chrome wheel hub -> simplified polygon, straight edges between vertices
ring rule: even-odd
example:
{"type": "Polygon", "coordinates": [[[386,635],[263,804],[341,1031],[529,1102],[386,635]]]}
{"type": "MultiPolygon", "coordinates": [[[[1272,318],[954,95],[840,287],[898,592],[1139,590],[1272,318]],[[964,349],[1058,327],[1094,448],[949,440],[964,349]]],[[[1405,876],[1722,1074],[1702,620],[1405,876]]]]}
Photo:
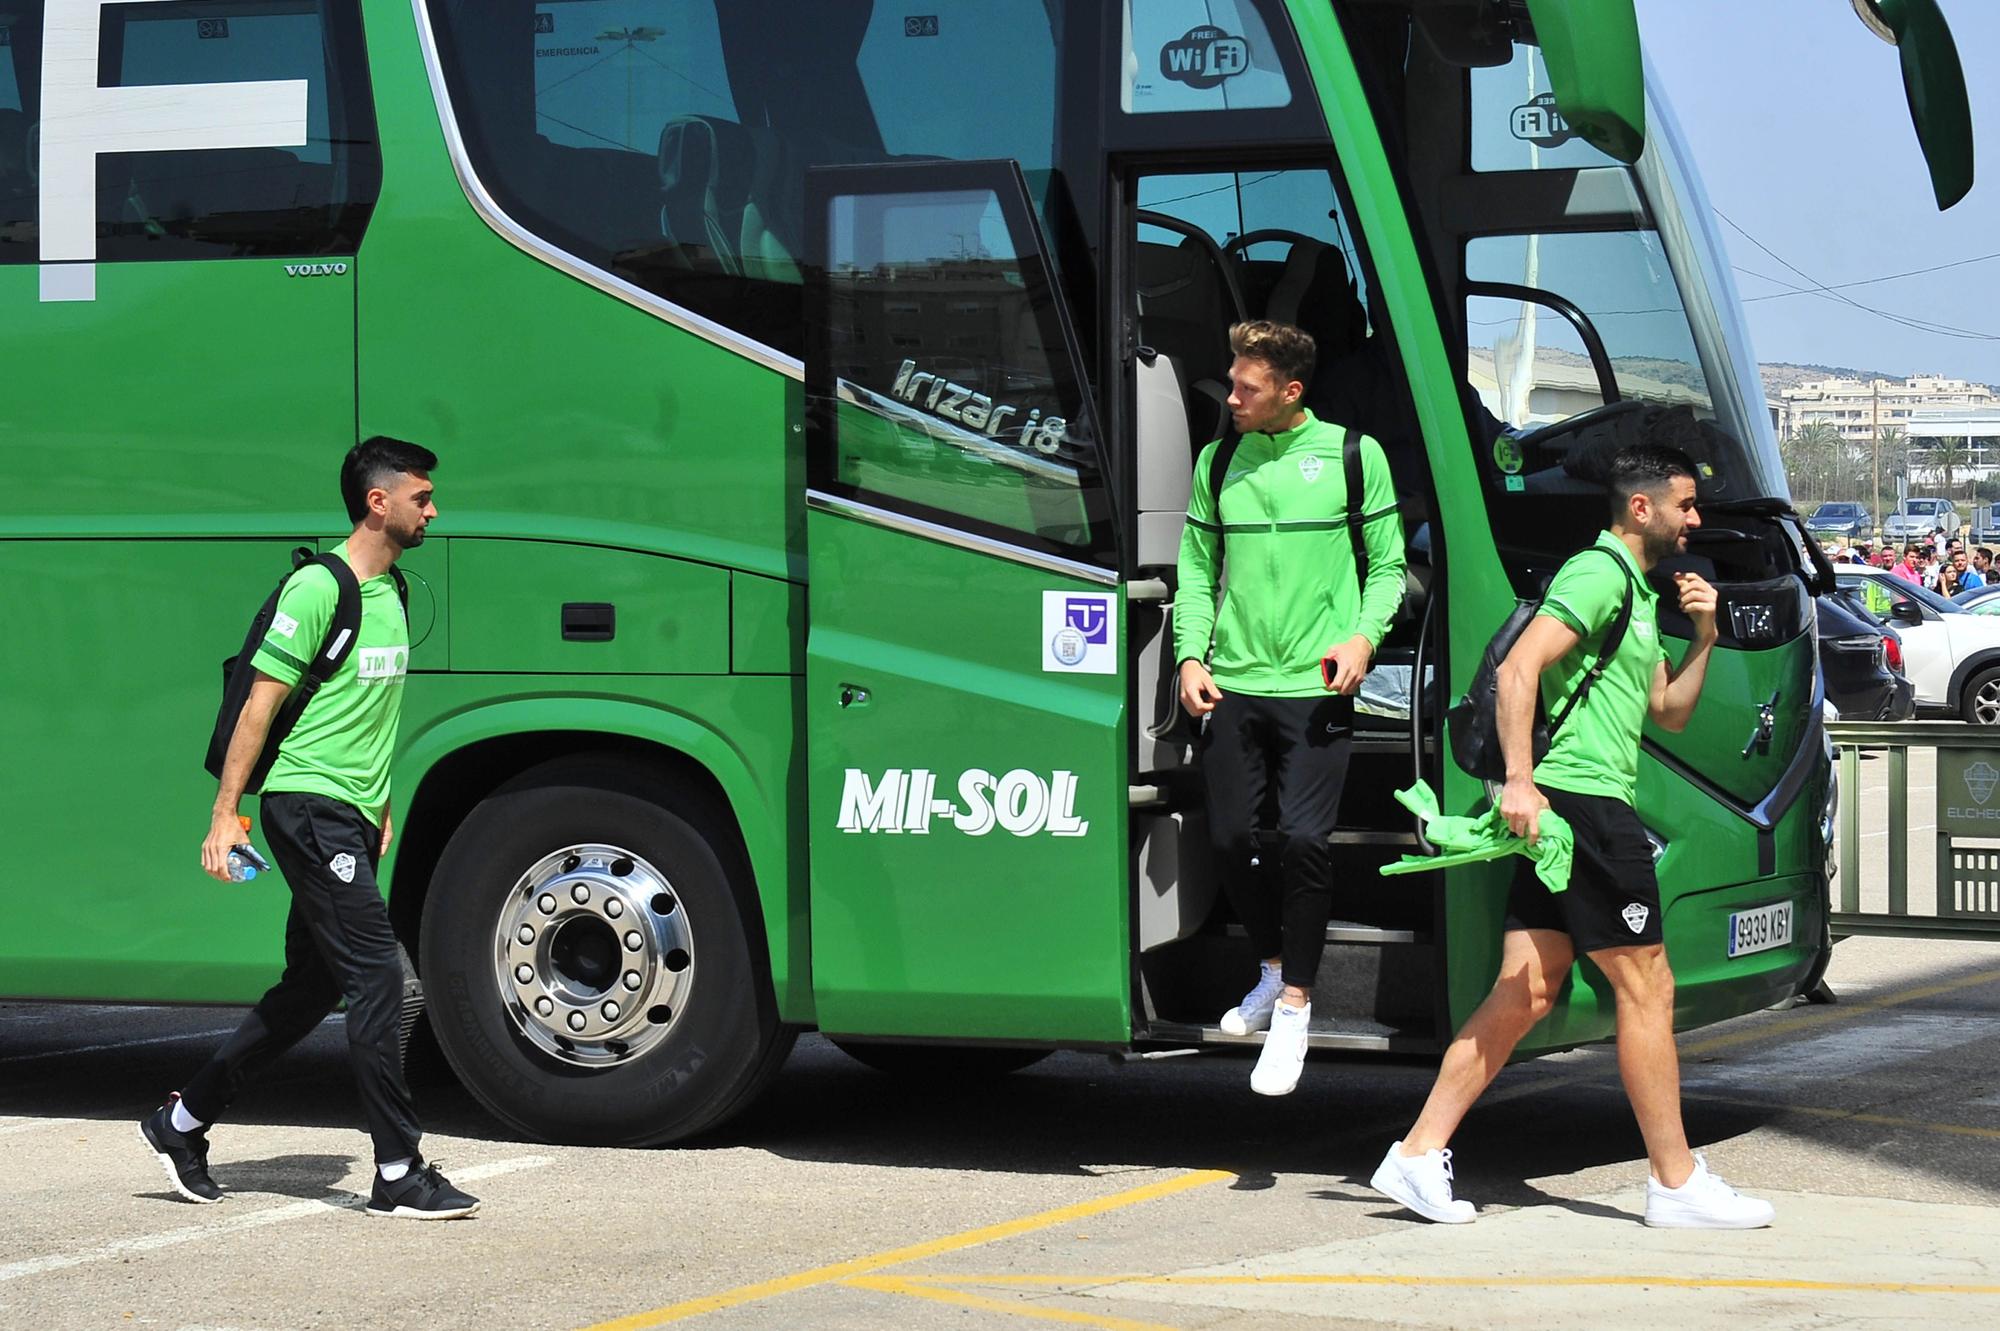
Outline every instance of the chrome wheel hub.
{"type": "Polygon", "coordinates": [[[591,843],[566,847],[540,859],[512,886],[500,913],[494,938],[494,976],[502,1002],[518,1029],[544,1052],[561,1061],[586,1068],[612,1066],[637,1058],[664,1036],[678,1018],[691,986],[693,961],[691,930],[672,884],[651,864],[621,847],[591,843]]]}

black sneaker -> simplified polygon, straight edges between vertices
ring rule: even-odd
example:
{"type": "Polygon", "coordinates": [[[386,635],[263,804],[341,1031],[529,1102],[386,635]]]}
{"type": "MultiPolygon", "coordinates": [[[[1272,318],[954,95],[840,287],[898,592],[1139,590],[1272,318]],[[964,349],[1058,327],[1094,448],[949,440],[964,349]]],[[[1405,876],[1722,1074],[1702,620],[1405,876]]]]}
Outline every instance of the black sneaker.
{"type": "Polygon", "coordinates": [[[211,1178],[208,1168],[208,1142],[205,1128],[184,1134],[174,1129],[171,1119],[172,1106],[180,1099],[176,1092],[163,1106],[138,1122],[139,1135],[163,1166],[170,1185],[177,1194],[191,1202],[207,1204],[222,1201],[223,1193],[211,1178]]]}
{"type": "Polygon", "coordinates": [[[454,1187],[441,1173],[437,1165],[417,1160],[402,1178],[392,1183],[384,1180],[378,1168],[375,1174],[374,1184],[366,1210],[369,1215],[420,1220],[446,1220],[468,1216],[478,1209],[479,1200],[454,1187]]]}

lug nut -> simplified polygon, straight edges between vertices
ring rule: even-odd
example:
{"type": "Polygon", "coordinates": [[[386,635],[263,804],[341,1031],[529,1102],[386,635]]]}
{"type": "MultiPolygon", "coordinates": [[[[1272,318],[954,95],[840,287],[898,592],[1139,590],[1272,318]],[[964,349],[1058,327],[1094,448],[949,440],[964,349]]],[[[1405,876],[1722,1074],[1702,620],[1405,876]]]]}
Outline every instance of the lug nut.
{"type": "Polygon", "coordinates": [[[572,1031],[581,1032],[587,1024],[587,1018],[581,1012],[571,1012],[567,1019],[567,1024],[572,1031]]]}
{"type": "Polygon", "coordinates": [[[544,996],[537,999],[535,1003],[535,1008],[538,1014],[544,1017],[550,1016],[553,1012],[553,1005],[552,1000],[544,996]]]}
{"type": "Polygon", "coordinates": [[[606,1021],[614,1021],[618,1019],[621,1009],[616,1001],[608,1001],[602,1005],[601,1011],[606,1021]]]}
{"type": "Polygon", "coordinates": [[[524,945],[532,944],[535,940],[536,934],[534,928],[530,925],[524,924],[520,929],[517,936],[519,942],[524,945]]]}
{"type": "Polygon", "coordinates": [[[621,915],[623,908],[622,903],[617,897],[609,897],[604,904],[604,912],[609,917],[615,919],[621,915]]]}
{"type": "Polygon", "coordinates": [[[524,963],[517,966],[515,972],[517,981],[522,984],[528,984],[534,979],[534,972],[532,966],[524,963]]]}
{"type": "Polygon", "coordinates": [[[539,898],[537,904],[539,910],[546,915],[553,915],[557,908],[557,902],[553,895],[544,892],[539,898]]]}
{"type": "Polygon", "coordinates": [[[625,947],[631,951],[637,952],[643,947],[643,937],[635,930],[625,934],[623,939],[625,947]]]}
{"type": "Polygon", "coordinates": [[[623,977],[623,984],[630,991],[636,992],[642,985],[642,976],[636,971],[627,971],[623,977]]]}
{"type": "Polygon", "coordinates": [[[590,898],[590,892],[587,885],[579,883],[572,887],[571,894],[572,899],[578,904],[586,904],[590,898]]]}

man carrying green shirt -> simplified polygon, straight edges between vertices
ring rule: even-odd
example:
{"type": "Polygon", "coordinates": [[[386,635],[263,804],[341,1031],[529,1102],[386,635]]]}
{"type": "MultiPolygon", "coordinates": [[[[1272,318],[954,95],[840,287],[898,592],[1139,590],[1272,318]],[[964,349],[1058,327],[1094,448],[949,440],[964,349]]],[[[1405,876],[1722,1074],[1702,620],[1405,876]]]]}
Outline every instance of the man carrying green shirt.
{"type": "Polygon", "coordinates": [[[1198,458],[1180,553],[1174,618],[1181,701],[1191,715],[1205,720],[1200,747],[1211,829],[1225,891],[1261,962],[1260,980],[1220,1021],[1227,1034],[1269,1031],[1250,1083],[1259,1094],[1284,1095],[1295,1089],[1302,1068],[1314,985],[1331,912],[1332,868],[1329,847],[1351,749],[1354,698],[1403,595],[1405,545],[1392,479],[1380,445],[1365,436],[1358,439],[1362,494],[1349,494],[1345,463],[1346,429],[1319,420],[1300,403],[1316,361],[1311,335],[1291,325],[1258,321],[1232,326],[1229,409],[1240,439],[1216,494],[1210,492],[1211,464],[1222,441],[1209,444],[1198,458]],[[1346,518],[1358,508],[1368,563],[1365,587],[1358,574],[1346,518]],[[1267,803],[1276,809],[1276,827],[1260,826],[1267,803]],[[1225,568],[1228,581],[1218,610],[1216,595],[1225,568]]]}
{"type": "MultiPolygon", "coordinates": [[[[142,1137],[163,1163],[175,1192],[194,1202],[223,1199],[207,1168],[207,1128],[256,1074],[315,1028],[343,997],[351,1060],[374,1147],[376,1167],[368,1214],[423,1219],[447,1219],[472,1213],[478,1201],[453,1187],[419,1153],[420,1130],[401,1068],[400,1022],[403,979],[401,956],[375,873],[391,841],[390,772],[409,653],[406,618],[389,570],[402,553],[423,541],[428,523],[437,516],[429,475],[438,459],[418,445],[378,436],[356,445],[342,462],[341,491],[354,531],[336,552],[359,585],[361,613],[355,643],[284,735],[263,786],[262,810],[269,847],[291,890],[283,976],[193,1079],[139,1124],[142,1137]]],[[[334,573],[317,564],[302,567],[283,587],[268,631],[252,660],[256,674],[229,745],[201,859],[208,874],[228,883],[228,855],[243,838],[237,810],[278,711],[329,639],[340,591],[334,573]]]]}
{"type": "Polygon", "coordinates": [[[1694,640],[1678,667],[1670,666],[1658,633],[1656,594],[1645,577],[1660,560],[1685,550],[1685,532],[1697,527],[1695,466],[1686,453],[1663,442],[1657,428],[1643,441],[1621,449],[1610,462],[1611,524],[1594,545],[1567,560],[1498,672],[1497,722],[1507,772],[1499,808],[1512,834],[1535,840],[1542,811],[1559,813],[1574,833],[1574,852],[1567,890],[1552,894],[1522,859],[1510,893],[1499,975],[1492,991],[1453,1040],[1417,1124],[1390,1148],[1371,1181],[1374,1188],[1433,1222],[1464,1223],[1476,1218],[1473,1205],[1453,1197],[1450,1137],[1528,1031],[1550,1011],[1578,952],[1587,956],[1608,980],[1616,998],[1618,1067],[1651,1161],[1644,1222],[1655,1227],[1756,1228],[1772,1222],[1773,1207],[1735,1192],[1690,1151],[1683,1126],[1673,1028],[1674,983],[1663,943],[1660,899],[1648,836],[1634,809],[1641,728],[1647,720],[1676,733],[1685,727],[1697,702],[1716,635],[1717,592],[1694,572],[1674,573],[1680,609],[1693,623],[1694,640]],[[1576,692],[1630,595],[1629,628],[1595,685],[1558,730],[1542,763],[1532,766],[1531,730],[1537,687],[1551,717],[1576,692]]]}

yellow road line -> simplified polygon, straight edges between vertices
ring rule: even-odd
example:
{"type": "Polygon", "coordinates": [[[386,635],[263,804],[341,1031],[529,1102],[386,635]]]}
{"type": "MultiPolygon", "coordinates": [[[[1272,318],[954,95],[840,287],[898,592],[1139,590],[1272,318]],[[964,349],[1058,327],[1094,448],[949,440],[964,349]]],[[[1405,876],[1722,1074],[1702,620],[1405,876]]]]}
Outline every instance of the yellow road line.
{"type": "Polygon", "coordinates": [[[1117,1284],[1228,1287],[1322,1285],[1329,1286],[1568,1287],[1652,1287],[1817,1292],[2000,1295],[2000,1285],[1900,1282],[1846,1282],[1805,1280],[1708,1278],[1657,1275],[1501,1276],[1439,1276],[1435,1275],[1278,1273],[1259,1275],[1165,1275],[1121,1274],[1072,1275],[962,1274],[913,1275],[899,1279],[898,1284],[921,1286],[944,1284],[1007,1286],[1062,1286],[1099,1289],[1117,1284]]]}
{"type": "Polygon", "coordinates": [[[1177,1331],[1173,1327],[1123,1318],[988,1298],[957,1289],[920,1285],[910,1280],[881,1276],[863,1276],[840,1282],[844,1286],[922,1299],[970,1309],[1075,1325],[1105,1328],[1109,1331],[1177,1331]]]}
{"type": "MultiPolygon", "coordinates": [[[[1817,1027],[1932,997],[2000,982],[2000,969],[1992,969],[1938,983],[1918,986],[1858,1003],[1819,1007],[1790,1015],[1789,1019],[1761,1023],[1753,1027],[1679,1046],[1679,1055],[1684,1062],[1689,1058],[1768,1040],[1809,1038],[1817,1027]]],[[[1591,1067],[1522,1079],[1513,1085],[1489,1089],[1477,1103],[1484,1107],[1579,1085],[1606,1081],[1617,1075],[1614,1067],[1591,1067]]],[[[1592,1048],[1609,1048],[1608,1040],[1592,1048]]]]}
{"type": "Polygon", "coordinates": [[[845,1280],[896,1265],[1012,1237],[1142,1203],[1236,1177],[1225,1171],[1203,1170],[1068,1206],[973,1230],[722,1292],[595,1324],[584,1331],[638,1331],[823,1284],[845,1280]]]}
{"type": "MultiPolygon", "coordinates": [[[[2000,982],[2000,969],[1993,969],[1934,984],[1920,986],[1852,1004],[1818,1008],[1799,1014],[1794,1020],[1802,1018],[1810,1025],[1818,1025],[1844,1018],[1859,1017],[1881,1010],[1965,989],[2000,982]]],[[[1781,1022],[1719,1036],[1681,1046],[1682,1057],[1716,1052],[1780,1034],[1798,1034],[1798,1029],[1781,1022]]]]}

